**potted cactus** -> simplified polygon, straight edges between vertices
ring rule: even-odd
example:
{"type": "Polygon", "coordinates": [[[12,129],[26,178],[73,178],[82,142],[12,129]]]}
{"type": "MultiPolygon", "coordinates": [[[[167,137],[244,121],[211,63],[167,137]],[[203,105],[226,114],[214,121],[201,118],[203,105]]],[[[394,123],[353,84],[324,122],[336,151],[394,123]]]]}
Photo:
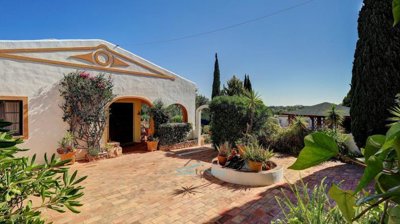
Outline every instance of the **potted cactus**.
{"type": "Polygon", "coordinates": [[[157,150],[159,140],[157,140],[159,139],[153,136],[149,136],[146,143],[147,143],[147,150],[149,151],[153,151],[157,150]]]}
{"type": "Polygon", "coordinates": [[[269,160],[273,157],[274,153],[268,149],[264,149],[263,147],[258,144],[252,144],[244,147],[245,149],[244,155],[244,159],[248,162],[248,166],[251,171],[259,172],[263,170],[262,169],[263,165],[268,163],[269,160]]]}
{"type": "Polygon", "coordinates": [[[231,153],[231,148],[229,143],[227,142],[226,142],[222,144],[218,146],[217,145],[218,155],[218,163],[222,166],[224,166],[226,163],[231,153]]]}
{"type": "Polygon", "coordinates": [[[59,146],[57,149],[57,152],[60,156],[61,160],[69,160],[71,161],[67,164],[71,165],[75,163],[75,160],[76,150],[74,146],[75,137],[74,136],[71,132],[67,132],[62,139],[58,142],[59,146]]]}

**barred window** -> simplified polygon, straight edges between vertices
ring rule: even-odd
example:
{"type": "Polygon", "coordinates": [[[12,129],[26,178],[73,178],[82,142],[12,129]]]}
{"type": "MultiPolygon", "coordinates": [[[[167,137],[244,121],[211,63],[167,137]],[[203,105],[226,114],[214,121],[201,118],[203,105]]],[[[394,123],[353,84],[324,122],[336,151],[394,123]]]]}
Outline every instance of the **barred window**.
{"type": "Polygon", "coordinates": [[[13,135],[18,136],[24,135],[23,134],[23,101],[21,100],[0,100],[0,119],[2,119],[6,121],[10,122],[13,124],[11,126],[7,127],[13,135]]]}

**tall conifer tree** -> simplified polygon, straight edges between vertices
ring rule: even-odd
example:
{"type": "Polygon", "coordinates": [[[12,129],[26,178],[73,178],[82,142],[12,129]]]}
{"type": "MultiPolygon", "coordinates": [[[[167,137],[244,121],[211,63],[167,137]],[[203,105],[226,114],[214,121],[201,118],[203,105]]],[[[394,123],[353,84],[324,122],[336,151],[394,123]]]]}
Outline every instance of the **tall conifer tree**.
{"type": "Polygon", "coordinates": [[[220,95],[220,74],[218,58],[217,54],[216,52],[215,57],[214,71],[213,78],[212,94],[212,98],[213,98],[220,95]]]}
{"type": "Polygon", "coordinates": [[[395,95],[400,92],[400,29],[399,25],[393,27],[392,0],[364,0],[364,4],[360,12],[358,22],[358,32],[359,38],[356,48],[353,65],[351,89],[349,94],[351,97],[351,111],[350,109],[352,132],[358,146],[364,146],[367,136],[374,134],[382,134],[386,132],[387,119],[390,115],[388,109],[394,105],[395,99],[395,95]]]}
{"type": "Polygon", "coordinates": [[[248,91],[252,91],[252,87],[251,82],[249,76],[250,75],[245,74],[244,84],[244,88],[248,91]]]}

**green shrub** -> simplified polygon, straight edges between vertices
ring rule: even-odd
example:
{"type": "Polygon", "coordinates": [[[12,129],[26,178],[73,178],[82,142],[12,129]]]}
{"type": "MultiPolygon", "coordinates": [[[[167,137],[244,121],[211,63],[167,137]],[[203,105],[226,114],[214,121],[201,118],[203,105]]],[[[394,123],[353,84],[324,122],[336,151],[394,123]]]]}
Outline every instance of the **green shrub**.
{"type": "MultiPolygon", "coordinates": [[[[17,145],[22,143],[22,140],[13,138],[9,133],[0,132],[0,223],[45,223],[45,221],[41,216],[41,212],[45,209],[50,209],[59,212],[64,212],[67,210],[78,213],[77,207],[82,206],[79,201],[83,194],[83,188],[78,184],[83,181],[86,177],[77,178],[77,170],[71,175],[68,174],[69,168],[61,167],[70,161],[61,161],[56,159],[54,153],[50,160],[45,154],[45,164],[39,164],[35,163],[36,155],[31,158],[25,157],[19,157],[15,154],[24,150],[19,149],[17,145]]],[[[8,126],[0,120],[0,127],[8,126]]]]}
{"type": "MultiPolygon", "coordinates": [[[[290,187],[291,191],[294,195],[294,201],[290,195],[282,191],[284,197],[275,197],[283,213],[283,218],[271,222],[274,224],[291,224],[314,223],[320,223],[339,224],[346,223],[345,219],[338,208],[330,200],[326,193],[327,189],[327,184],[324,183],[325,179],[323,179],[320,184],[310,189],[302,180],[300,186],[292,185],[290,187]]],[[[364,224],[379,223],[379,216],[383,211],[383,206],[379,206],[372,209],[356,222],[360,224],[364,224]]]]}
{"type": "Polygon", "coordinates": [[[171,120],[171,123],[182,123],[183,122],[183,118],[182,115],[177,115],[173,116],[170,120],[171,120]]]}
{"type": "Polygon", "coordinates": [[[210,134],[210,126],[208,125],[206,125],[202,127],[202,133],[205,134],[210,134]]]}
{"type": "Polygon", "coordinates": [[[204,143],[207,144],[211,144],[212,142],[211,138],[209,134],[206,134],[202,135],[202,136],[204,140],[204,143]]]}
{"type": "MultiPolygon", "coordinates": [[[[250,125],[250,119],[248,107],[248,101],[246,97],[242,96],[218,96],[211,101],[210,108],[211,118],[210,130],[212,134],[211,137],[214,145],[218,145],[226,141],[233,145],[239,138],[241,138],[246,131],[248,123],[250,125]]],[[[259,132],[269,115],[268,109],[262,102],[258,102],[254,114],[253,125],[252,129],[254,133],[259,132]]]]}
{"type": "Polygon", "coordinates": [[[192,129],[192,125],[189,123],[168,123],[166,124],[161,124],[159,127],[159,131],[158,133],[159,137],[159,141],[161,145],[170,145],[182,142],[186,140],[189,133],[192,129]]]}
{"type": "Polygon", "coordinates": [[[354,156],[350,154],[348,149],[345,144],[346,140],[348,139],[348,135],[347,135],[343,133],[339,130],[335,130],[326,128],[319,131],[333,138],[336,142],[339,148],[340,153],[343,155],[349,155],[354,156]]]}
{"type": "Polygon", "coordinates": [[[279,119],[274,117],[269,117],[265,123],[260,130],[258,139],[262,145],[269,145],[277,136],[282,130],[282,128],[279,123],[279,119]]]}
{"type": "Polygon", "coordinates": [[[286,128],[277,127],[274,121],[270,121],[263,127],[265,128],[264,132],[265,134],[259,137],[261,144],[262,144],[274,150],[274,152],[278,152],[297,155],[301,150],[304,146],[304,140],[303,142],[304,137],[310,133],[310,130],[307,129],[305,119],[300,117],[296,117],[292,124],[286,128]]]}
{"type": "Polygon", "coordinates": [[[153,107],[149,108],[149,114],[153,119],[154,120],[155,136],[159,136],[159,129],[160,125],[167,123],[169,120],[168,110],[164,105],[164,104],[161,100],[157,100],[153,102],[153,107]]]}

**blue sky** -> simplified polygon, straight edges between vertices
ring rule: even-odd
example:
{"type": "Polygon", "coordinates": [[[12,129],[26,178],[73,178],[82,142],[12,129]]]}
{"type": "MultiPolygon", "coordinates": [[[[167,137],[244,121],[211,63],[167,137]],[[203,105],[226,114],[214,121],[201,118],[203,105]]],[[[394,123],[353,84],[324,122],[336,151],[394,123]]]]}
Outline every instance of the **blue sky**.
{"type": "Polygon", "coordinates": [[[222,31],[183,40],[158,43],[154,42],[172,39],[216,29],[270,14],[307,1],[303,0],[198,0],[145,0],[98,0],[94,1],[84,0],[52,1],[44,0],[26,1],[16,0],[12,1],[0,0],[0,39],[46,39],[50,38],[67,39],[100,38],[116,44],[136,54],[195,82],[200,93],[207,96],[211,94],[214,53],[218,51],[222,84],[234,74],[242,78],[245,73],[249,74],[255,90],[258,91],[267,105],[292,105],[299,104],[310,105],[326,101],[339,103],[346,94],[349,89],[354,51],[357,38],[357,19],[362,0],[315,0],[300,7],[285,11],[258,21],[222,31]]]}

